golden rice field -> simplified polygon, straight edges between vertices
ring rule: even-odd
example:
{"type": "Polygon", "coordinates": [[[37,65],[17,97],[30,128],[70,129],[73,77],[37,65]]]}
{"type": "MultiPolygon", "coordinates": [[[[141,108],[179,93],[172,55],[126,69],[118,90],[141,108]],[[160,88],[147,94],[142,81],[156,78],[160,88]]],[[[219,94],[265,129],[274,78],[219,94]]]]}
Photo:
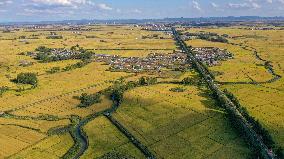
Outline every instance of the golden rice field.
{"type": "MultiPolygon", "coordinates": [[[[241,46],[219,43],[210,42],[201,40],[190,40],[186,43],[195,47],[200,47],[205,46],[210,47],[212,46],[227,49],[233,53],[235,57],[233,60],[225,61],[220,66],[210,67],[211,70],[224,73],[216,78],[218,81],[229,82],[244,81],[248,81],[248,77],[249,77],[258,82],[264,82],[274,77],[265,69],[263,61],[257,59],[253,53],[255,52],[250,49],[255,49],[261,58],[270,61],[276,74],[284,76],[284,58],[283,54],[284,48],[284,30],[268,30],[264,31],[254,30],[247,30],[235,28],[219,28],[217,29],[192,29],[186,31],[194,32],[203,31],[217,33],[220,35],[224,34],[228,34],[230,38],[228,39],[230,43],[240,44],[241,46]],[[250,50],[245,50],[242,46],[248,46],[250,50]]],[[[248,109],[249,113],[261,122],[270,132],[277,143],[283,147],[284,145],[284,101],[283,97],[284,93],[284,79],[282,78],[271,83],[264,83],[256,85],[240,84],[235,84],[223,85],[222,88],[226,88],[237,96],[243,105],[248,109]]]]}
{"type": "Polygon", "coordinates": [[[168,90],[172,88],[177,87],[177,85],[169,84],[162,84],[153,86],[137,88],[126,93],[122,105],[114,115],[116,119],[126,126],[128,130],[136,136],[159,158],[246,158],[250,153],[244,141],[234,132],[225,116],[225,112],[217,106],[215,105],[214,101],[206,96],[204,90],[200,90],[195,86],[185,86],[186,91],[181,93],[175,93],[168,90]]]}
{"type": "MultiPolygon", "coordinates": [[[[82,68],[51,74],[45,73],[53,67],[63,68],[71,64],[75,64],[79,60],[70,60],[46,63],[41,63],[28,56],[18,54],[22,52],[32,51],[39,46],[46,46],[52,48],[68,48],[78,44],[97,53],[121,55],[127,57],[144,57],[151,53],[170,53],[177,49],[174,41],[171,36],[161,32],[146,31],[132,25],[121,26],[117,25],[90,25],[81,27],[90,30],[77,32],[67,31],[55,31],[58,35],[62,35],[64,39],[46,39],[52,30],[47,31],[39,29],[35,31],[21,28],[20,30],[9,33],[0,33],[0,86],[7,86],[13,90],[4,93],[0,99],[0,158],[23,159],[34,159],[41,158],[52,159],[60,158],[68,152],[76,142],[70,130],[77,126],[79,121],[110,108],[114,104],[106,94],[101,96],[102,101],[87,108],[78,108],[79,100],[73,97],[86,93],[97,93],[113,85],[113,81],[123,78],[127,81],[137,81],[141,76],[158,77],[160,82],[173,81],[180,81],[187,77],[196,77],[196,73],[192,71],[183,72],[164,69],[161,73],[143,73],[139,74],[107,71],[108,66],[101,63],[92,62],[82,68]],[[16,91],[20,86],[10,81],[22,72],[37,72],[39,83],[37,88],[20,92],[16,91]],[[31,66],[23,67],[18,64],[23,60],[34,62],[31,66]],[[61,128],[66,128],[64,132],[50,133],[61,128]],[[26,40],[18,38],[25,35],[26,40]],[[154,36],[158,38],[144,38],[154,36]],[[39,39],[31,39],[35,37],[39,39]]],[[[183,86],[175,84],[160,84],[151,86],[139,87],[126,92],[121,107],[112,115],[159,158],[238,158],[242,159],[250,156],[251,152],[244,141],[231,126],[225,112],[208,96],[206,88],[195,86],[183,86]],[[185,88],[185,92],[176,93],[169,90],[178,86],[185,88]]],[[[81,128],[87,137],[89,146],[80,158],[99,158],[109,153],[116,152],[140,159],[146,157],[130,141],[127,137],[116,128],[107,118],[101,114],[98,117],[94,116],[81,128]]],[[[257,81],[266,81],[272,77],[263,66],[261,62],[255,59],[249,51],[229,45],[194,40],[187,42],[191,45],[200,46],[210,46],[214,45],[223,48],[227,48],[235,54],[235,60],[221,62],[222,64],[211,69],[224,73],[216,79],[220,81],[248,81],[252,78],[257,81]]],[[[282,84],[273,85],[277,83],[255,86],[229,85],[224,87],[234,92],[249,109],[254,116],[258,115],[262,107],[270,106],[269,100],[257,100],[265,97],[262,91],[266,93],[266,98],[282,84]],[[253,103],[265,101],[264,105],[254,108],[253,103]],[[244,99],[238,94],[245,95],[249,93],[255,94],[244,99]],[[259,88],[257,95],[255,87],[259,88]],[[253,92],[246,92],[251,88],[253,92]]],[[[264,120],[273,123],[277,120],[280,126],[275,129],[266,125],[273,133],[281,127],[281,118],[275,118],[275,114],[267,112],[258,118],[262,120],[273,116],[274,119],[264,120]]],[[[274,112],[283,113],[276,109],[281,109],[279,93],[279,107],[273,108],[274,112]]]]}
{"type": "MultiPolygon", "coordinates": [[[[33,72],[39,74],[38,78],[40,82],[37,88],[32,90],[28,90],[21,92],[11,91],[4,93],[0,100],[0,112],[10,111],[11,114],[25,118],[25,120],[21,119],[7,118],[1,118],[0,121],[1,130],[0,145],[6,147],[1,149],[1,153],[0,158],[7,157],[20,152],[22,152],[14,158],[34,158],[38,155],[48,154],[48,149],[52,146],[52,142],[56,139],[55,147],[63,137],[58,138],[51,137],[46,139],[48,130],[52,128],[66,126],[71,123],[68,119],[70,115],[77,115],[83,117],[109,108],[112,104],[110,100],[106,97],[102,97],[103,102],[84,109],[76,107],[80,102],[72,97],[84,93],[95,93],[104,89],[110,86],[112,81],[125,76],[129,76],[129,74],[121,73],[107,72],[108,67],[99,63],[92,63],[82,68],[66,72],[62,72],[54,74],[47,74],[46,71],[53,67],[63,67],[78,62],[75,60],[63,61],[48,63],[38,63],[30,57],[18,54],[24,51],[32,51],[37,47],[42,45],[52,47],[65,47],[69,48],[76,43],[69,43],[68,46],[62,45],[56,40],[49,40],[44,38],[50,32],[38,32],[40,39],[35,39],[29,40],[29,44],[25,44],[18,39],[14,40],[9,40],[23,35],[30,36],[37,33],[33,32],[19,31],[18,32],[6,34],[1,32],[0,39],[1,46],[0,51],[1,56],[0,61],[0,70],[2,75],[0,78],[0,86],[7,86],[13,89],[17,89],[17,85],[10,81],[13,77],[14,79],[18,73],[25,72],[33,72]],[[29,118],[50,115],[64,119],[57,121],[35,120],[29,118]],[[34,65],[26,67],[18,66],[21,60],[35,61],[34,65]],[[36,144],[43,140],[50,145],[36,144]],[[30,150],[27,148],[36,146],[30,150]]],[[[57,146],[61,147],[60,153],[48,156],[51,158],[58,158],[65,154],[71,146],[57,146]]],[[[76,36],[65,32],[61,34],[66,34],[66,38],[72,40],[76,39],[76,36]]],[[[64,137],[69,144],[72,145],[72,139],[68,139],[68,137],[64,137]]],[[[79,41],[84,43],[84,38],[79,41]]]]}
{"type": "Polygon", "coordinates": [[[107,118],[103,117],[99,117],[86,125],[84,129],[88,136],[90,141],[90,146],[83,156],[81,157],[82,159],[97,158],[102,156],[110,152],[119,152],[128,156],[134,157],[137,158],[144,158],[143,154],[131,143],[129,141],[124,135],[117,130],[107,118]]]}
{"type": "Polygon", "coordinates": [[[75,91],[93,86],[96,88],[95,84],[99,86],[103,85],[107,86],[110,80],[114,80],[119,78],[122,76],[127,76],[127,73],[115,73],[104,71],[109,67],[96,63],[92,63],[82,68],[66,72],[56,73],[57,74],[39,76],[39,86],[35,89],[22,92],[19,93],[11,92],[4,94],[2,98],[1,97],[0,111],[4,111],[16,108],[19,106],[25,105],[34,102],[68,93],[70,93],[71,96],[73,91],[75,91]]]}
{"type": "Polygon", "coordinates": [[[44,158],[55,159],[59,158],[64,155],[71,146],[72,146],[73,142],[73,141],[70,135],[69,134],[66,134],[62,135],[58,135],[44,138],[32,146],[28,147],[9,157],[11,159],[27,159],[44,158]]]}

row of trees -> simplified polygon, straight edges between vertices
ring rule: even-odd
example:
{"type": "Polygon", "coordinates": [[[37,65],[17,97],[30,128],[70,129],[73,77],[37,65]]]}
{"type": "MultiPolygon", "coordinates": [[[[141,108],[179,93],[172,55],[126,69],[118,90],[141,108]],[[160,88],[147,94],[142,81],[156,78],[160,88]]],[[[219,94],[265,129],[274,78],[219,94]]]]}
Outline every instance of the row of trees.
{"type": "Polygon", "coordinates": [[[214,42],[228,43],[228,40],[224,37],[226,36],[221,36],[216,33],[212,33],[208,32],[210,33],[185,33],[185,35],[190,36],[194,36],[200,39],[214,42]]]}
{"type": "Polygon", "coordinates": [[[48,74],[53,74],[61,71],[61,68],[59,67],[52,67],[50,70],[46,71],[48,74]]]}
{"type": "Polygon", "coordinates": [[[240,131],[244,137],[246,137],[249,142],[258,153],[261,157],[269,159],[274,157],[274,153],[269,151],[268,147],[266,146],[262,140],[260,135],[255,132],[251,127],[249,123],[246,119],[239,111],[229,98],[220,90],[219,89],[217,85],[215,85],[214,80],[208,72],[206,72],[210,70],[206,70],[195,57],[194,55],[184,42],[180,37],[178,32],[174,29],[173,28],[173,32],[178,44],[179,44],[183,51],[187,53],[193,64],[193,67],[199,72],[202,77],[206,82],[208,86],[212,91],[215,94],[216,100],[220,102],[224,107],[228,113],[233,125],[240,131]]]}
{"type": "Polygon", "coordinates": [[[81,68],[87,65],[88,63],[89,65],[89,61],[81,61],[74,64],[70,65],[69,65],[63,68],[62,71],[69,71],[74,69],[81,68]]]}
{"type": "MultiPolygon", "coordinates": [[[[125,127],[112,117],[112,113],[116,111],[116,110],[120,105],[123,99],[124,92],[133,88],[141,86],[146,86],[157,83],[157,79],[154,77],[142,77],[137,81],[131,81],[125,82],[123,78],[118,80],[113,83],[115,84],[105,91],[106,95],[107,93],[114,103],[113,107],[106,112],[105,115],[127,138],[144,154],[146,158],[153,159],[157,158],[150,152],[148,148],[144,145],[129,132],[125,127]]],[[[110,158],[114,157],[115,158],[116,156],[111,155],[110,158]]],[[[122,158],[127,156],[121,156],[122,158]]]]}
{"type": "Polygon", "coordinates": [[[230,92],[226,89],[225,88],[224,92],[229,99],[234,103],[238,110],[246,119],[251,125],[254,131],[261,136],[264,143],[271,149],[273,149],[276,154],[279,158],[283,158],[284,156],[283,152],[283,148],[277,146],[269,132],[261,125],[259,121],[254,118],[255,117],[250,116],[246,108],[242,106],[237,98],[230,92]]]}

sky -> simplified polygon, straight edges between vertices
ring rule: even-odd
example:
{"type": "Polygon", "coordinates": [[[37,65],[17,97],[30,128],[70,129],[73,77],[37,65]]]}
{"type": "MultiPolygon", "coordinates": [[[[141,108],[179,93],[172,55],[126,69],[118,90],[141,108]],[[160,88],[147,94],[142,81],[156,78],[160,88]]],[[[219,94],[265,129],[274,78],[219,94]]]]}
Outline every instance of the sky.
{"type": "Polygon", "coordinates": [[[284,16],[284,0],[0,0],[0,22],[22,22],[47,21],[68,20],[91,19],[152,19],[186,17],[207,17],[230,16],[284,16]]]}

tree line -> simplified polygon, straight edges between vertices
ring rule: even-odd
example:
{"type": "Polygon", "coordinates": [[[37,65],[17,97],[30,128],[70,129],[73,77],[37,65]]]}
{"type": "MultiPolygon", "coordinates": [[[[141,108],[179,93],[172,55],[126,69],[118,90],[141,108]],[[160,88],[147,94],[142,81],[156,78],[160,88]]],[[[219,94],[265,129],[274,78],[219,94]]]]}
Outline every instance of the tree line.
{"type": "Polygon", "coordinates": [[[274,152],[270,151],[268,146],[263,142],[262,138],[256,131],[252,129],[250,124],[247,120],[240,112],[232,101],[226,96],[224,92],[220,90],[216,84],[215,85],[214,80],[208,72],[210,72],[209,70],[203,67],[200,63],[195,57],[191,50],[187,46],[180,36],[181,33],[177,32],[174,27],[173,29],[173,33],[177,42],[180,46],[181,48],[188,56],[190,58],[194,68],[197,70],[206,82],[208,86],[213,93],[215,97],[216,100],[224,107],[228,114],[230,119],[231,119],[232,123],[239,131],[249,142],[253,149],[257,151],[259,156],[266,159],[271,159],[276,158],[274,152]]]}
{"type": "Polygon", "coordinates": [[[272,136],[270,134],[260,123],[260,122],[253,117],[249,115],[249,113],[246,108],[241,105],[237,97],[226,89],[225,88],[224,92],[229,99],[234,103],[238,110],[246,119],[251,125],[254,131],[261,136],[264,143],[265,144],[267,145],[269,149],[273,149],[273,150],[279,158],[284,158],[283,149],[281,146],[277,146],[277,145],[273,140],[272,136]]]}
{"type": "Polygon", "coordinates": [[[184,34],[187,36],[194,36],[198,38],[199,39],[210,41],[215,42],[228,43],[229,41],[224,37],[228,37],[225,35],[221,36],[216,33],[210,33],[212,32],[206,33],[190,33],[188,32],[184,34]]]}

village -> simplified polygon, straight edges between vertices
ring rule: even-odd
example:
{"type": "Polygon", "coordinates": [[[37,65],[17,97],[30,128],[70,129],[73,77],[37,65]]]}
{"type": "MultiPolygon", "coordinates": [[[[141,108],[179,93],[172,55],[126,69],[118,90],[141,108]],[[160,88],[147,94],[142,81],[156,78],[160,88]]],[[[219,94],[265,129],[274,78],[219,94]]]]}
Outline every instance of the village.
{"type": "MultiPolygon", "coordinates": [[[[175,50],[174,49],[173,53],[151,53],[146,57],[123,57],[118,55],[102,54],[92,54],[89,56],[93,56],[95,62],[102,62],[110,66],[109,71],[127,72],[159,72],[164,69],[169,69],[182,71],[190,67],[190,64],[187,60],[187,56],[184,52],[175,50]]],[[[72,59],[77,59],[86,52],[79,51],[73,48],[71,49],[63,49],[65,48],[57,49],[52,48],[39,47],[36,52],[28,52],[27,55],[44,62],[58,61],[72,59]]],[[[221,63],[218,61],[224,61],[233,58],[233,54],[225,50],[213,47],[203,47],[201,48],[192,48],[193,53],[195,54],[196,58],[205,64],[210,67],[218,65],[221,63]]],[[[20,65],[25,66],[30,66],[21,60],[20,65]]]]}
{"type": "Polygon", "coordinates": [[[49,48],[42,46],[40,46],[33,52],[20,53],[20,54],[24,54],[42,62],[46,62],[59,61],[73,59],[78,59],[83,53],[82,51],[73,49],[59,48],[49,48]]]}
{"type": "Polygon", "coordinates": [[[176,52],[167,54],[161,53],[152,53],[148,55],[148,56],[144,58],[136,57],[122,57],[117,55],[95,54],[95,61],[98,62],[103,62],[111,66],[109,70],[114,71],[135,72],[159,72],[163,69],[175,69],[182,70],[186,69],[189,65],[187,62],[187,55],[183,53],[179,52],[176,52]]]}
{"type": "MultiPolygon", "coordinates": [[[[188,63],[187,55],[180,51],[175,51],[167,54],[163,53],[150,53],[147,57],[143,58],[139,57],[123,57],[116,55],[99,54],[95,54],[95,62],[103,62],[111,67],[108,69],[112,71],[135,72],[159,72],[164,69],[169,69],[181,71],[186,69],[190,67],[190,63],[188,63]]],[[[218,65],[221,63],[218,61],[222,61],[233,58],[232,54],[226,50],[224,50],[217,48],[212,48],[206,47],[208,48],[193,48],[193,52],[195,53],[197,59],[204,63],[210,67],[213,66],[218,65]]]]}
{"type": "Polygon", "coordinates": [[[215,47],[203,47],[199,48],[193,48],[192,51],[193,51],[195,55],[198,60],[204,63],[209,67],[218,65],[221,63],[218,61],[223,61],[234,58],[233,57],[233,54],[228,51],[224,49],[220,49],[215,47]]]}

